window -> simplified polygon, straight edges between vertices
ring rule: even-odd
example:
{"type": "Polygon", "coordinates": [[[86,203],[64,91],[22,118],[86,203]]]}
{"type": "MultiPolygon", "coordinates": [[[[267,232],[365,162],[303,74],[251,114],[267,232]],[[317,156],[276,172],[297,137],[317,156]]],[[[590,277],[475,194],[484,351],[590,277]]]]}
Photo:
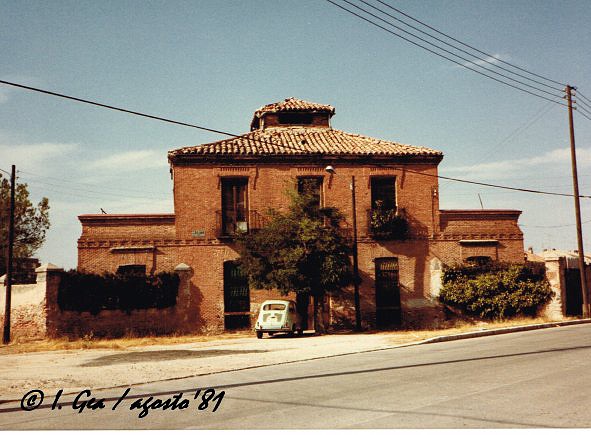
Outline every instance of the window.
{"type": "Polygon", "coordinates": [[[312,124],[313,118],[312,114],[306,113],[279,113],[278,116],[278,120],[280,124],[295,125],[308,125],[312,124]]]}
{"type": "Polygon", "coordinates": [[[267,304],[263,306],[263,311],[284,311],[286,307],[286,305],[277,303],[272,303],[274,304],[267,304]]]}
{"type": "Polygon", "coordinates": [[[238,230],[244,232],[248,231],[247,205],[247,192],[248,178],[222,178],[222,234],[227,235],[235,234],[238,230]]]}
{"type": "Polygon", "coordinates": [[[130,265],[122,265],[117,268],[117,272],[115,272],[119,275],[146,275],[146,265],[142,265],[132,264],[130,265]]]}
{"type": "Polygon", "coordinates": [[[314,204],[317,208],[321,208],[322,198],[322,187],[323,181],[322,177],[298,177],[298,194],[310,194],[314,196],[314,204]]]}
{"type": "Polygon", "coordinates": [[[376,177],[371,179],[371,208],[374,209],[379,208],[378,204],[381,204],[382,210],[396,210],[396,202],[395,177],[376,177]]]}

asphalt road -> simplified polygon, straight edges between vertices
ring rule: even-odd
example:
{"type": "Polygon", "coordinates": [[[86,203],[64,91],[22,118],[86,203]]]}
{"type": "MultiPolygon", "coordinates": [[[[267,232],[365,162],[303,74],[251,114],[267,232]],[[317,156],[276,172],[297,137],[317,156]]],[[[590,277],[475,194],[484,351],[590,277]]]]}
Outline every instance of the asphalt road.
{"type": "MultiPolygon", "coordinates": [[[[591,324],[564,327],[363,353],[192,378],[131,387],[127,397],[113,410],[116,400],[106,401],[96,409],[72,409],[74,396],[61,397],[58,402],[63,408],[48,409],[55,397],[46,397],[41,408],[26,412],[20,409],[19,402],[0,405],[0,429],[163,429],[167,428],[190,429],[399,428],[476,428],[591,427],[591,324]],[[176,395],[177,405],[186,404],[186,409],[152,409],[142,418],[138,417],[143,408],[129,410],[133,403],[145,404],[151,396],[163,401],[176,395]],[[199,410],[204,390],[213,386],[217,400],[210,400],[205,410],[199,410]]],[[[93,391],[94,398],[118,398],[124,393],[124,389],[93,391]]]]}

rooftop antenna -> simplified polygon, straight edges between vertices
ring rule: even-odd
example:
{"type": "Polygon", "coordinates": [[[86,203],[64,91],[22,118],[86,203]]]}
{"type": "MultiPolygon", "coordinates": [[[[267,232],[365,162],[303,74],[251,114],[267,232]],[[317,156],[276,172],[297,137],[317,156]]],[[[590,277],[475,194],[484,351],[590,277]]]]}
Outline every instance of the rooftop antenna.
{"type": "Polygon", "coordinates": [[[481,208],[482,209],[484,209],[483,203],[481,197],[479,193],[478,192],[478,197],[480,202],[481,208]]]}

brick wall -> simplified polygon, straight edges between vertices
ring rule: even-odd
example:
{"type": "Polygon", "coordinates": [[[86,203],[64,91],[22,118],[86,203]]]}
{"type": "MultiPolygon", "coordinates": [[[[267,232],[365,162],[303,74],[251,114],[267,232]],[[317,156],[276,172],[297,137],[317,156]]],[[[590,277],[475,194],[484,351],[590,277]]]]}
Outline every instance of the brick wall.
{"type": "MultiPolygon", "coordinates": [[[[371,199],[370,178],[378,176],[396,176],[398,207],[404,208],[416,230],[432,234],[438,225],[438,198],[436,194],[437,178],[412,173],[400,170],[350,164],[340,165],[333,163],[337,175],[330,175],[324,170],[325,165],[304,165],[282,164],[250,166],[224,166],[216,165],[174,166],[174,202],[176,218],[176,239],[214,239],[216,232],[216,215],[221,209],[221,178],[226,177],[248,177],[248,201],[250,210],[265,214],[268,208],[285,209],[290,202],[285,194],[287,189],[295,189],[298,176],[323,176],[323,191],[324,205],[338,207],[346,217],[347,225],[351,226],[351,197],[350,184],[352,175],[356,176],[356,199],[359,233],[367,234],[367,210],[371,208],[371,199]]],[[[407,165],[408,169],[431,175],[437,175],[436,164],[422,165],[407,165]]]]}
{"type": "MultiPolygon", "coordinates": [[[[347,227],[351,228],[351,175],[356,176],[356,198],[359,244],[359,268],[362,281],[360,288],[363,323],[370,327],[375,326],[375,257],[398,257],[403,317],[405,324],[436,323],[443,317],[436,299],[438,292],[437,278],[442,265],[460,262],[471,256],[486,256],[503,261],[523,261],[523,236],[517,224],[519,211],[485,210],[439,210],[437,164],[406,163],[399,166],[412,171],[339,161],[318,164],[271,163],[233,165],[227,164],[201,163],[197,165],[180,164],[173,166],[175,215],[161,218],[160,224],[149,223],[150,215],[135,219],[143,224],[134,229],[130,219],[109,219],[108,215],[98,216],[110,225],[82,220],[83,230],[79,243],[79,269],[96,272],[107,271],[114,272],[122,264],[144,264],[149,272],[168,271],[181,262],[191,266],[190,291],[196,301],[192,313],[193,322],[211,330],[220,330],[224,328],[223,263],[237,258],[236,246],[228,240],[220,240],[216,237],[221,200],[221,180],[225,177],[244,177],[248,179],[248,209],[263,214],[270,208],[285,210],[289,203],[286,190],[295,187],[299,176],[318,176],[323,178],[323,205],[338,207],[344,215],[347,227]],[[371,207],[371,177],[396,176],[396,195],[398,207],[404,209],[411,225],[411,237],[404,241],[374,241],[368,234],[368,211],[371,207]],[[336,169],[336,175],[328,174],[324,169],[328,163],[336,169]]],[[[328,300],[331,310],[328,320],[335,326],[347,324],[354,316],[351,288],[342,295],[328,300]]],[[[282,297],[276,292],[251,289],[251,317],[256,316],[260,303],[265,299],[282,297]]]]}
{"type": "Polygon", "coordinates": [[[82,230],[81,239],[98,239],[102,240],[115,239],[141,239],[145,238],[154,239],[169,239],[175,237],[174,214],[155,214],[151,215],[141,214],[132,214],[128,215],[118,214],[96,214],[94,215],[82,215],[78,217],[82,224],[82,230]]]}
{"type": "MultiPolygon", "coordinates": [[[[175,306],[162,309],[147,309],[133,310],[129,313],[119,310],[103,310],[96,314],[81,312],[61,310],[58,304],[58,291],[62,270],[52,265],[44,265],[37,269],[37,283],[29,285],[12,285],[11,334],[12,339],[36,339],[48,337],[82,337],[88,335],[99,337],[105,336],[114,337],[130,334],[135,335],[197,332],[206,329],[198,312],[202,305],[193,291],[193,285],[190,280],[192,272],[189,267],[182,266],[175,269],[180,278],[179,290],[175,306]]],[[[4,292],[0,293],[0,303],[4,306],[4,292]]],[[[0,315],[0,323],[4,320],[0,315]]]]}

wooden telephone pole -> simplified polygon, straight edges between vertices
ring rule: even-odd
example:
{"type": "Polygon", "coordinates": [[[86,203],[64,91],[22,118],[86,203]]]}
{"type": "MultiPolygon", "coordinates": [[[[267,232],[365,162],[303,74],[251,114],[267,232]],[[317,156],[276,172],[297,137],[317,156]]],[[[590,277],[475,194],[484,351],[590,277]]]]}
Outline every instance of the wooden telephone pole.
{"type": "Polygon", "coordinates": [[[584,319],[589,317],[588,292],[585,270],[584,252],[582,232],[580,205],[579,191],[577,169],[574,131],[572,101],[572,87],[567,84],[565,91],[567,96],[569,119],[570,138],[571,160],[575,209],[577,237],[578,255],[578,261],[580,273],[582,297],[583,303],[582,311],[584,319]]]}
{"type": "Polygon", "coordinates": [[[3,344],[8,344],[10,341],[10,325],[11,301],[12,279],[14,234],[15,192],[15,165],[12,165],[11,176],[10,208],[9,221],[8,253],[6,263],[6,277],[5,284],[6,288],[5,301],[4,325],[3,334],[3,344]]]}

